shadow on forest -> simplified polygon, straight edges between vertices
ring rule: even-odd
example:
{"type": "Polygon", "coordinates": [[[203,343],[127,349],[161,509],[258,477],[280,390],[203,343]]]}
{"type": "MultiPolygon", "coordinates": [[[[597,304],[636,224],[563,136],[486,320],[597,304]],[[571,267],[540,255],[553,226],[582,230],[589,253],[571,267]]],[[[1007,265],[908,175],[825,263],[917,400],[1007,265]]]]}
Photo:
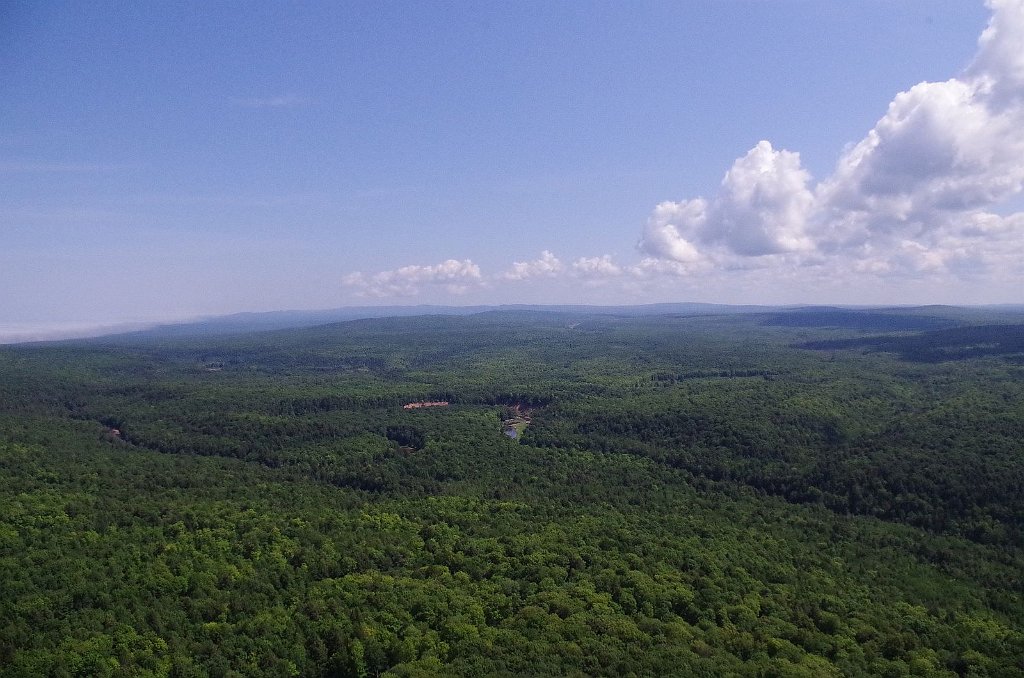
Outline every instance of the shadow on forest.
{"type": "Polygon", "coordinates": [[[936,330],[905,336],[877,336],[847,339],[825,340],[807,342],[795,345],[800,348],[816,350],[828,350],[861,348],[873,351],[898,353],[903,360],[931,363],[960,360],[989,356],[1003,356],[1014,362],[1024,362],[1024,325],[983,325],[936,330]]]}
{"type": "Polygon", "coordinates": [[[813,328],[836,328],[867,331],[922,331],[953,327],[958,324],[956,320],[941,317],[865,311],[827,307],[797,310],[768,315],[760,324],[768,326],[813,328]]]}

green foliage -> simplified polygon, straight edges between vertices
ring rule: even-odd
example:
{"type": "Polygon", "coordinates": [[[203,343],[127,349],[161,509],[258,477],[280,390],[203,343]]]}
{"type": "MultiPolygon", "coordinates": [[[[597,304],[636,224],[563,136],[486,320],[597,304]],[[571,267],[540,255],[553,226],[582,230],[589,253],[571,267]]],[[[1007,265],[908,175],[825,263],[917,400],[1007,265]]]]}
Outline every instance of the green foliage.
{"type": "Polygon", "coordinates": [[[624,318],[518,313],[469,317],[384,319],[241,337],[112,340],[0,349],[0,676],[440,675],[1019,675],[1024,669],[1024,461],[1024,370],[1011,354],[945,351],[957,360],[923,362],[850,343],[811,351],[791,344],[858,339],[858,330],[940,328],[948,321],[875,318],[863,329],[846,317],[767,325],[761,316],[624,318]],[[503,435],[500,420],[526,409],[532,422],[517,442],[503,435]],[[450,407],[402,410],[412,400],[448,400],[450,407]]]}

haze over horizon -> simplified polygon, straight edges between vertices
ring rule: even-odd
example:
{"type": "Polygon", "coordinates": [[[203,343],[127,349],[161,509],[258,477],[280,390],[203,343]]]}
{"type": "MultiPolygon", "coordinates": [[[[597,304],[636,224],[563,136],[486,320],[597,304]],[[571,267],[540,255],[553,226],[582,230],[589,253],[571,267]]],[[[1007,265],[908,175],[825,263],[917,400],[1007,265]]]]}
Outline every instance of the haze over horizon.
{"type": "Polygon", "coordinates": [[[372,6],[183,4],[129,7],[107,3],[8,6],[0,15],[0,331],[172,320],[237,312],[369,305],[547,303],[632,304],[679,301],[745,304],[1020,304],[1024,268],[1024,0],[918,1],[898,3],[757,3],[425,5],[398,2],[372,6]]]}

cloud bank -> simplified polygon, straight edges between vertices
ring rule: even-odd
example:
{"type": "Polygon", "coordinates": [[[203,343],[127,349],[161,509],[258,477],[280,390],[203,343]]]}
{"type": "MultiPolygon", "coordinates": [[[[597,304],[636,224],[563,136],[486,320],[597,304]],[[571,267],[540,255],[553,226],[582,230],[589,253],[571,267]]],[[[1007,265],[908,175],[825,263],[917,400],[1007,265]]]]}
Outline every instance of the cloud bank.
{"type": "Polygon", "coordinates": [[[357,272],[345,276],[343,283],[346,287],[354,288],[358,296],[385,297],[404,297],[417,295],[424,286],[442,287],[446,291],[453,294],[461,294],[484,283],[479,266],[468,259],[461,261],[450,259],[439,264],[431,266],[411,265],[392,270],[369,274],[357,272]]]}
{"type": "Polygon", "coordinates": [[[862,273],[894,275],[933,272],[976,274],[1015,264],[1021,250],[1022,215],[1001,216],[992,210],[1024,187],[1024,0],[989,0],[993,14],[972,63],[958,76],[944,82],[923,82],[895,96],[884,115],[862,140],[845,148],[832,175],[815,184],[795,152],[773,148],[769,141],[761,141],[726,172],[716,196],[660,203],[651,213],[638,246],[646,256],[690,270],[791,266],[838,266],[862,273]]]}
{"type": "Polygon", "coordinates": [[[563,269],[562,262],[548,250],[544,250],[538,259],[527,262],[514,262],[509,270],[504,273],[502,277],[507,280],[524,280],[536,277],[553,277],[559,274],[563,269]]]}
{"type": "Polygon", "coordinates": [[[628,266],[617,264],[611,254],[578,258],[570,265],[566,265],[552,252],[545,250],[534,260],[513,263],[506,271],[495,274],[485,274],[478,265],[467,259],[462,261],[451,259],[435,265],[410,265],[395,269],[373,273],[359,272],[350,273],[342,279],[343,286],[353,290],[356,296],[380,298],[409,297],[440,289],[453,294],[462,294],[499,285],[506,287],[519,284],[527,284],[538,279],[559,279],[592,287],[615,281],[623,281],[629,284],[641,284],[667,278],[677,278],[689,275],[692,269],[677,262],[649,257],[634,265],[628,266]]]}
{"type": "Polygon", "coordinates": [[[612,256],[607,254],[599,257],[582,257],[573,262],[572,269],[575,276],[591,279],[596,278],[610,278],[619,276],[623,274],[623,269],[613,261],[612,256]]]}

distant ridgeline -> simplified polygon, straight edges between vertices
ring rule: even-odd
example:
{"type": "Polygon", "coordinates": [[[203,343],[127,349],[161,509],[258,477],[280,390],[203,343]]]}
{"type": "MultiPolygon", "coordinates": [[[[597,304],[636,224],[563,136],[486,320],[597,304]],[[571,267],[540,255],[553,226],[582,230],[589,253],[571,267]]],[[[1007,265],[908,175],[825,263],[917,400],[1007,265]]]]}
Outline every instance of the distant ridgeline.
{"type": "Polygon", "coordinates": [[[752,308],[667,304],[655,307],[484,308],[386,318],[245,317],[87,341],[0,347],[0,676],[71,675],[732,675],[829,676],[854,675],[1019,676],[1024,666],[1024,313],[1012,308],[752,308]]]}

